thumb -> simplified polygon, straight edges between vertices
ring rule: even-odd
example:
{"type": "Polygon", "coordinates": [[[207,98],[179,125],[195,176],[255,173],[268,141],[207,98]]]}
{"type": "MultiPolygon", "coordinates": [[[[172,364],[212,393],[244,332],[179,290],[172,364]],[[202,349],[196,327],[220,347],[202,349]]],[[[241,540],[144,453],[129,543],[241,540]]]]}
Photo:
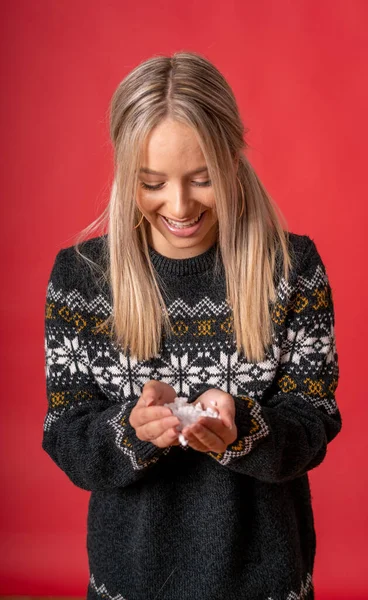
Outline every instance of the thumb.
{"type": "Polygon", "coordinates": [[[176,396],[176,392],[173,387],[166,383],[158,380],[150,380],[144,385],[143,390],[144,397],[148,399],[152,397],[153,401],[148,404],[149,406],[155,402],[159,405],[163,405],[164,403],[168,403],[173,402],[176,396]]]}
{"type": "Polygon", "coordinates": [[[141,404],[146,407],[149,406],[153,405],[156,401],[157,400],[155,391],[152,389],[150,389],[146,391],[143,390],[140,398],[141,400],[141,404]]]}
{"type": "Polygon", "coordinates": [[[146,406],[150,406],[156,402],[158,394],[157,391],[157,381],[153,380],[149,380],[151,381],[145,383],[143,387],[142,393],[143,403],[146,406]]]}
{"type": "Polygon", "coordinates": [[[144,403],[146,407],[150,406],[154,404],[156,399],[152,396],[151,396],[144,398],[144,403]]]}

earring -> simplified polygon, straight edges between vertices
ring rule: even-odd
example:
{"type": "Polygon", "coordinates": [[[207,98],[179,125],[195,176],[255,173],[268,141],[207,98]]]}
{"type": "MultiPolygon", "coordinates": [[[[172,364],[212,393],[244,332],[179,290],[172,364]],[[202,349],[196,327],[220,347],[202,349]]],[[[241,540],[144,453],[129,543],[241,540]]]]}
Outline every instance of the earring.
{"type": "Polygon", "coordinates": [[[238,177],[236,176],[239,183],[242,195],[242,205],[241,212],[238,218],[239,220],[242,215],[244,210],[245,199],[244,201],[244,194],[243,187],[238,177]]]}
{"type": "Polygon", "coordinates": [[[133,227],[133,229],[135,229],[139,227],[144,217],[143,213],[142,216],[139,222],[136,226],[133,227]]]}

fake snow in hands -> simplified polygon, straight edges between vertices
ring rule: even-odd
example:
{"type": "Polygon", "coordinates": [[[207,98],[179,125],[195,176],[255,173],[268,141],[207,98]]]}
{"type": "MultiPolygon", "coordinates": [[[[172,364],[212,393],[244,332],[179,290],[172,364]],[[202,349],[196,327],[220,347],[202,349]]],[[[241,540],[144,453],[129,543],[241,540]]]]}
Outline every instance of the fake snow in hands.
{"type": "MultiPolygon", "coordinates": [[[[198,419],[203,416],[216,418],[220,418],[219,413],[215,410],[209,407],[204,410],[199,400],[196,404],[188,404],[188,399],[184,397],[176,397],[173,403],[166,403],[163,405],[169,407],[174,415],[177,416],[180,422],[176,429],[181,432],[185,427],[197,422],[198,419]]],[[[189,443],[183,434],[179,433],[178,439],[182,446],[186,446],[189,443]]],[[[216,406],[216,401],[211,399],[210,403],[214,406],[216,406]]]]}

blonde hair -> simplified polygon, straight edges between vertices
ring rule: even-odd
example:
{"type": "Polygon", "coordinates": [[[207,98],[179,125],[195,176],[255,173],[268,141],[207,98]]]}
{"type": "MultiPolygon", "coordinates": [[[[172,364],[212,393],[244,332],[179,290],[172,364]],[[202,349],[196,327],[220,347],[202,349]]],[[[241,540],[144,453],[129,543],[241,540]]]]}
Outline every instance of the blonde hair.
{"type": "Polygon", "coordinates": [[[288,245],[288,232],[283,230],[277,209],[243,152],[250,146],[244,141],[244,129],[233,92],[223,76],[210,61],[197,52],[175,52],[171,57],[156,55],[138,65],[127,75],[114,92],[109,109],[110,134],[114,149],[114,174],[109,203],[101,215],[81,232],[75,245],[76,250],[93,268],[99,266],[79,251],[80,241],[102,226],[107,233],[103,252],[106,259],[102,276],[111,286],[113,313],[97,328],[107,330],[119,346],[138,360],[148,360],[160,352],[162,332],[169,337],[172,331],[169,315],[158,284],[158,275],[151,263],[147,238],[149,224],[144,218],[141,227],[134,229],[141,216],[135,202],[141,153],[145,139],[154,127],[167,118],[183,123],[194,129],[206,161],[214,193],[218,223],[218,240],[214,272],[218,274],[220,253],[224,267],[227,301],[232,311],[234,338],[238,352],[242,350],[250,361],[263,361],[267,347],[272,343],[273,326],[269,303],[275,302],[276,294],[274,277],[278,250],[282,253],[283,275],[288,280],[291,264],[288,245]],[[235,158],[239,159],[237,173],[235,167],[235,158]]]}

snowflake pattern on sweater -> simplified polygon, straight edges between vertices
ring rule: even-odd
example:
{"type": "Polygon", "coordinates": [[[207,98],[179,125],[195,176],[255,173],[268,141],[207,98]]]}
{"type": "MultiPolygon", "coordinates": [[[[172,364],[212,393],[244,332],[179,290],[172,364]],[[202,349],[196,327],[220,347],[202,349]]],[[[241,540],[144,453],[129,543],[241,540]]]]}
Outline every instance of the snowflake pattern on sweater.
{"type": "MultiPolygon", "coordinates": [[[[129,600],[163,600],[216,599],[285,600],[292,598],[313,598],[312,576],[316,544],[308,472],[323,462],[328,444],[341,430],[341,416],[334,397],[339,375],[332,293],[324,264],[312,239],[292,233],[290,239],[297,261],[288,283],[281,276],[271,314],[275,329],[273,340],[263,361],[251,362],[235,348],[231,310],[226,301],[224,276],[211,277],[217,243],[199,256],[188,259],[168,259],[150,248],[150,260],[169,290],[167,302],[173,336],[163,336],[161,352],[149,361],[139,361],[121,352],[105,329],[96,334],[96,328],[112,311],[109,287],[98,286],[72,246],[58,252],[47,287],[45,322],[45,347],[48,408],[44,422],[43,448],[76,486],[92,492],[89,505],[87,545],[91,575],[87,598],[120,597],[129,600]],[[205,389],[218,388],[233,395],[236,408],[237,439],[222,453],[198,453],[186,445],[162,449],[137,438],[128,418],[146,382],[153,378],[171,384],[178,396],[187,396],[193,402],[205,389]],[[194,550],[207,561],[204,573],[193,565],[194,550]]],[[[84,251],[94,260],[100,261],[106,235],[87,241],[84,251]]]]}

